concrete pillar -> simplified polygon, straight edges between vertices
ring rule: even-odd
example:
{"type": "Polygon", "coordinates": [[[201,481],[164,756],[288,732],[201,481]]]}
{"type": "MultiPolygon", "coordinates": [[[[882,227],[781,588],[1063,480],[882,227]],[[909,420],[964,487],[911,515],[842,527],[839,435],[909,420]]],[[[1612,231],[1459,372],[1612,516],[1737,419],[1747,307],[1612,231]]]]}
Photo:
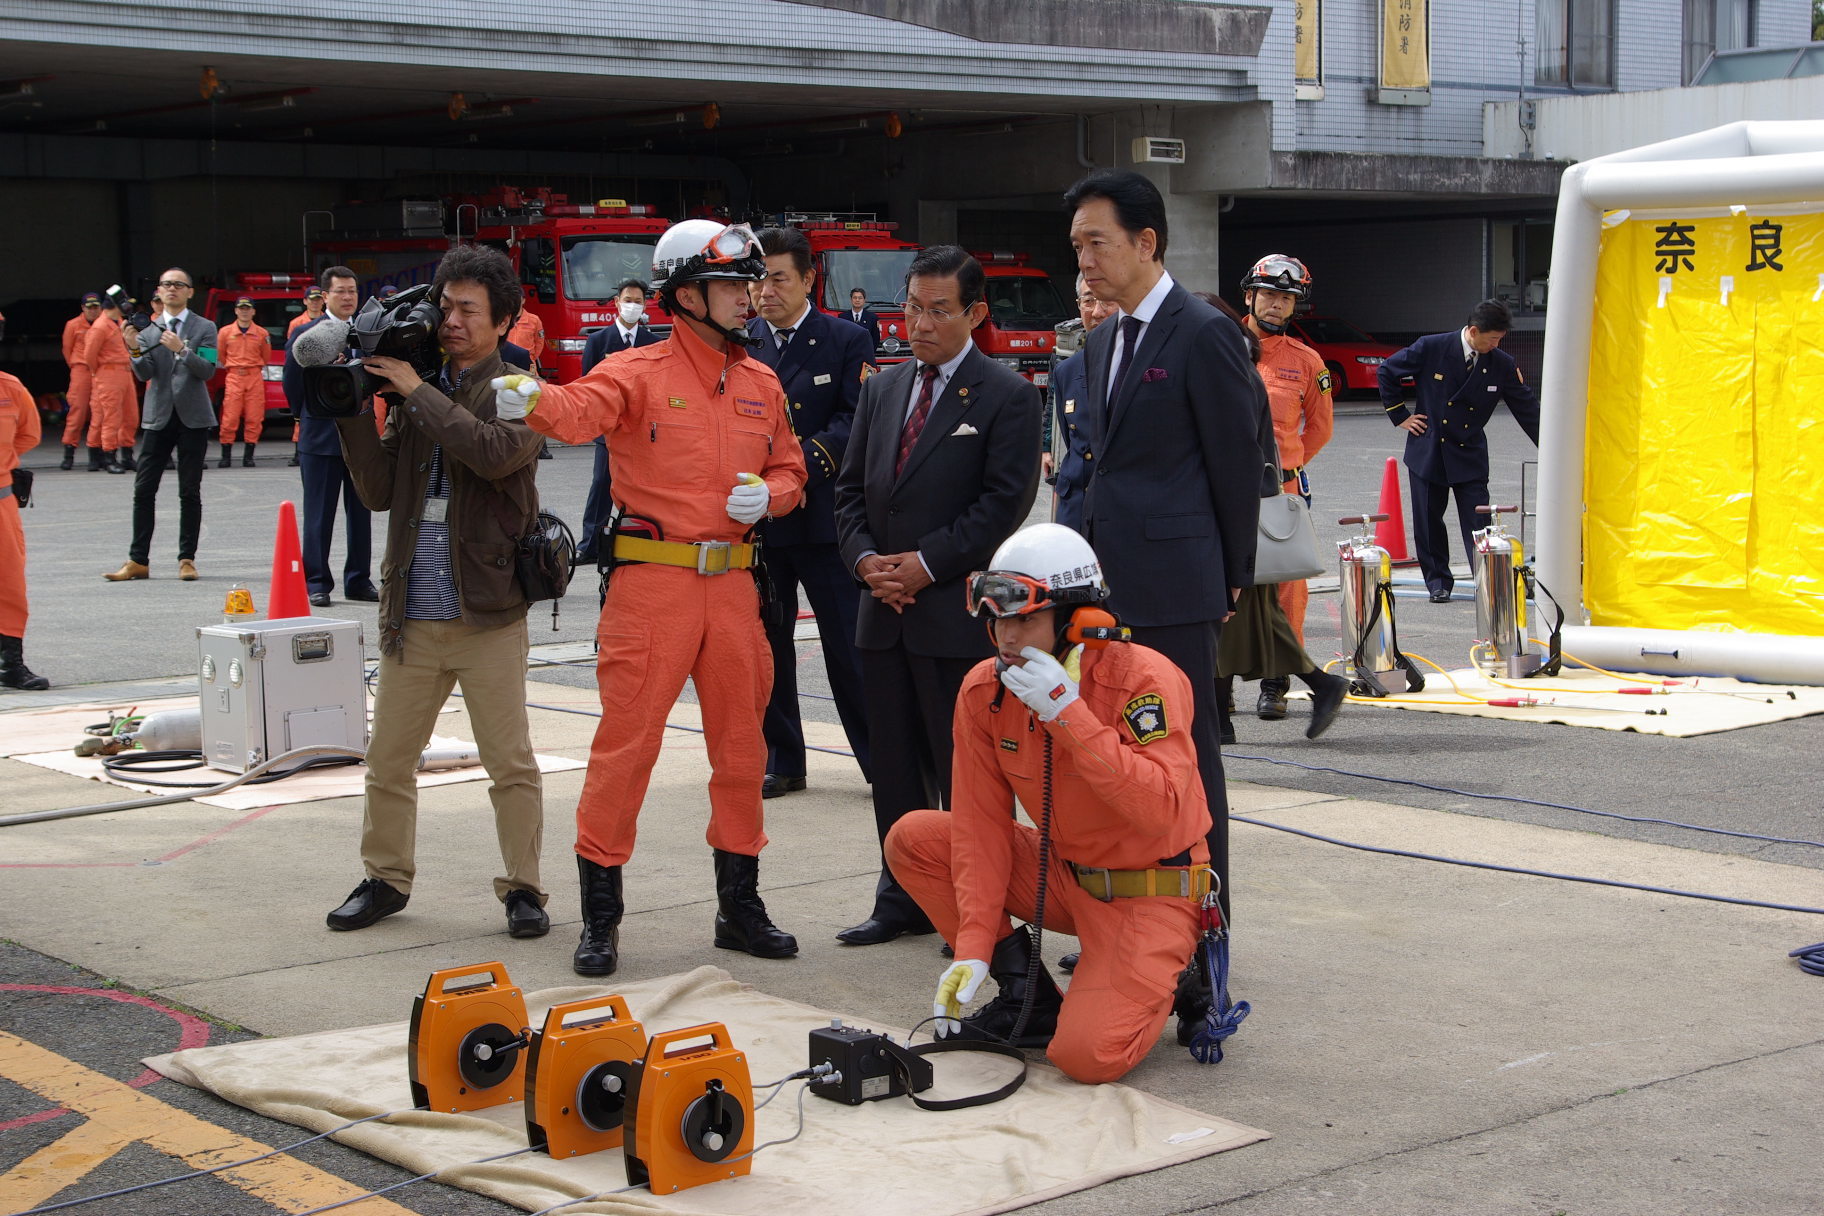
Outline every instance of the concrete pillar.
{"type": "Polygon", "coordinates": [[[1168,232],[1165,262],[1174,279],[1190,291],[1208,291],[1222,295],[1224,287],[1218,256],[1221,196],[1213,193],[1175,194],[1168,191],[1164,194],[1168,232]]]}

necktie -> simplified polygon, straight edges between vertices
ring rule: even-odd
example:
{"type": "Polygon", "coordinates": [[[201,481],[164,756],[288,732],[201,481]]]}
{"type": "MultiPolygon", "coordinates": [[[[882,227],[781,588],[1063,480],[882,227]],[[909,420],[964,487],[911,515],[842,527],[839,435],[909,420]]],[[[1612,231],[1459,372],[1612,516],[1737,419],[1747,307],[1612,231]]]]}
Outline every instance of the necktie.
{"type": "Polygon", "coordinates": [[[782,352],[790,341],[795,331],[795,327],[778,328],[775,332],[778,343],[778,347],[782,352]]]}
{"type": "Polygon", "coordinates": [[[936,365],[921,365],[921,385],[917,401],[903,429],[896,460],[895,471],[896,478],[900,475],[926,424],[933,402],[933,389],[939,370],[936,365]]]}
{"type": "Polygon", "coordinates": [[[1133,359],[1136,343],[1142,324],[1138,317],[1128,316],[1121,321],[1121,343],[1120,362],[1111,380],[1107,401],[1109,411],[1111,416],[1133,359]]]}
{"type": "Polygon", "coordinates": [[[1476,355],[1473,350],[1466,356],[1466,368],[1473,368],[1476,360],[1476,355]]]}

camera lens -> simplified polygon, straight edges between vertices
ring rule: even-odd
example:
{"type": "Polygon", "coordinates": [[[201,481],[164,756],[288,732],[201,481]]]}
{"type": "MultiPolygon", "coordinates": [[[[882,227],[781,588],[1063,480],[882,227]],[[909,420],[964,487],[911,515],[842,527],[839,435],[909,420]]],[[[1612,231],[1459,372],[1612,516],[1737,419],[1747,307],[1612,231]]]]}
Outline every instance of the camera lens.
{"type": "Polygon", "coordinates": [[[307,368],[303,372],[303,387],[306,411],[315,417],[353,417],[360,413],[366,397],[366,372],[357,363],[307,368]]]}

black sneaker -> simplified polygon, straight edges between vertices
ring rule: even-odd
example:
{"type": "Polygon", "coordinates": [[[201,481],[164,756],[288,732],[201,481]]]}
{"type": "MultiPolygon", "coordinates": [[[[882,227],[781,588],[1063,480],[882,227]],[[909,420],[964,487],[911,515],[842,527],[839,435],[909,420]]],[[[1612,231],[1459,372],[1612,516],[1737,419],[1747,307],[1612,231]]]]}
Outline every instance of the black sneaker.
{"type": "Polygon", "coordinates": [[[409,895],[400,892],[382,880],[370,878],[358,885],[341,906],[327,915],[326,922],[332,930],[346,931],[362,929],[403,909],[409,901],[409,895]]]}
{"type": "Polygon", "coordinates": [[[537,895],[529,889],[517,888],[509,891],[505,897],[506,917],[509,935],[515,938],[537,937],[545,935],[549,928],[549,919],[537,895]]]}

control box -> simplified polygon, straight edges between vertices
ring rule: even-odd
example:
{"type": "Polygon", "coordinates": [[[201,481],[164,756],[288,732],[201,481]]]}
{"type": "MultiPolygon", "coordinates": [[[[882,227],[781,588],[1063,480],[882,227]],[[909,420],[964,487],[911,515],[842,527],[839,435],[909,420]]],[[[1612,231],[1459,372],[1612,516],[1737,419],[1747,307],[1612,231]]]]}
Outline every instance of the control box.
{"type": "Polygon", "coordinates": [[[337,745],[365,751],[368,736],[364,677],[364,640],[361,622],[313,617],[299,617],[198,627],[203,754],[208,766],[237,774],[272,757],[306,745],[337,745]]]}
{"type": "Polygon", "coordinates": [[[837,1070],[829,1078],[813,1081],[809,1087],[811,1094],[848,1105],[894,1097],[909,1092],[922,1092],[932,1086],[934,1078],[932,1062],[893,1043],[887,1036],[868,1030],[845,1026],[837,1018],[831,1025],[809,1031],[809,1064],[812,1068],[829,1063],[837,1070]]]}

